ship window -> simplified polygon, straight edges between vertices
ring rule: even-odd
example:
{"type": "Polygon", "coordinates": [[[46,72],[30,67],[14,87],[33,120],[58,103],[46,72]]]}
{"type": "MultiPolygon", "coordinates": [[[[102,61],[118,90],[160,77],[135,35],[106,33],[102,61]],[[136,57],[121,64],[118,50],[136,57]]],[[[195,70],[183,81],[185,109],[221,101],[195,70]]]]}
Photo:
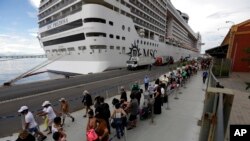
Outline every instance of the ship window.
{"type": "Polygon", "coordinates": [[[111,21],[109,21],[109,25],[113,26],[113,22],[111,21]]]}
{"type": "Polygon", "coordinates": [[[120,38],[121,37],[117,35],[116,38],[117,39],[119,40],[120,38]]]}
{"type": "Polygon", "coordinates": [[[46,53],[50,53],[50,50],[46,50],[46,53]]]}
{"type": "Polygon", "coordinates": [[[128,27],[128,32],[130,32],[130,27],[128,27]]]}
{"type": "Polygon", "coordinates": [[[110,49],[113,50],[114,48],[114,46],[110,46],[110,49]]]}
{"type": "Polygon", "coordinates": [[[70,47],[69,49],[68,47],[68,51],[75,51],[74,47],[70,47]]]}
{"type": "Polygon", "coordinates": [[[112,38],[115,36],[112,34],[110,34],[109,37],[112,38]]]}
{"type": "Polygon", "coordinates": [[[143,44],[143,41],[141,39],[141,44],[143,44]]]}
{"type": "Polygon", "coordinates": [[[53,53],[57,53],[57,50],[56,49],[52,49],[52,50],[53,53]]]}
{"type": "Polygon", "coordinates": [[[119,50],[120,50],[120,46],[117,46],[116,49],[119,50]]]}
{"type": "Polygon", "coordinates": [[[107,46],[105,45],[90,45],[90,49],[93,49],[91,50],[96,49],[107,49],[107,46]]]}
{"type": "Polygon", "coordinates": [[[92,22],[105,23],[106,23],[106,20],[105,19],[97,18],[85,18],[84,21],[84,23],[92,22]]]}
{"type": "Polygon", "coordinates": [[[45,37],[51,35],[65,31],[79,27],[80,27],[84,24],[82,24],[82,20],[80,19],[81,20],[77,20],[67,24],[63,25],[47,31],[41,33],[41,37],[45,37]]]}
{"type": "Polygon", "coordinates": [[[51,40],[43,42],[43,45],[46,46],[54,45],[59,44],[71,42],[83,40],[85,39],[84,33],[79,33],[81,34],[77,34],[61,38],[51,40]]]}
{"type": "Polygon", "coordinates": [[[149,45],[149,42],[147,42],[147,45],[149,45]]]}
{"type": "Polygon", "coordinates": [[[125,54],[126,50],[125,47],[122,47],[122,54],[125,54]]]}
{"type": "Polygon", "coordinates": [[[125,30],[125,26],[123,24],[122,26],[122,30],[125,30]]]}
{"type": "Polygon", "coordinates": [[[86,48],[86,46],[79,46],[78,49],[81,50],[85,50],[86,48]]]}
{"type": "Polygon", "coordinates": [[[144,41],[144,45],[146,45],[146,41],[144,41]]]}
{"type": "Polygon", "coordinates": [[[137,44],[139,44],[139,40],[137,40],[137,44]]]}
{"type": "Polygon", "coordinates": [[[61,53],[66,52],[66,49],[64,48],[60,48],[62,49],[58,49],[58,52],[63,52],[61,53]]]}
{"type": "Polygon", "coordinates": [[[122,40],[125,40],[127,38],[123,37],[122,36],[122,40]]]}
{"type": "Polygon", "coordinates": [[[98,32],[89,32],[91,33],[86,33],[86,37],[106,37],[106,33],[98,32]]]}

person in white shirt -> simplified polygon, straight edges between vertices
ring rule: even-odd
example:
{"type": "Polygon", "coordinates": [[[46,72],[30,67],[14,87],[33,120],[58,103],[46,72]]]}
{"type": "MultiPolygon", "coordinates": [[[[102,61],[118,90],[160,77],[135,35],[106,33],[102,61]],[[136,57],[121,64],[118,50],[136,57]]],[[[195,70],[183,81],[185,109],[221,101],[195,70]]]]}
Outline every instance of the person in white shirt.
{"type": "Polygon", "coordinates": [[[24,126],[24,130],[28,130],[31,134],[35,133],[35,135],[40,135],[42,141],[46,139],[47,138],[44,134],[39,131],[38,125],[34,118],[33,114],[29,111],[27,106],[23,106],[17,111],[20,113],[23,115],[24,115],[24,122],[25,122],[24,126]]]}
{"type": "Polygon", "coordinates": [[[37,114],[39,116],[46,116],[47,115],[49,121],[48,122],[49,133],[48,134],[52,133],[52,129],[51,131],[53,121],[56,116],[56,114],[52,107],[51,108],[51,103],[48,101],[44,101],[42,105],[42,106],[46,108],[47,109],[37,114]]]}

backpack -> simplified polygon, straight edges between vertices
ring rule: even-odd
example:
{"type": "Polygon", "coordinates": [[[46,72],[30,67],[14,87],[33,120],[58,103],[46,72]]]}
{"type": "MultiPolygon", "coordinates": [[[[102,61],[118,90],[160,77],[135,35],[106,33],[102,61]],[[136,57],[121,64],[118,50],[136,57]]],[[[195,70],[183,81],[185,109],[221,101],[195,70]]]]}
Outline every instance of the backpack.
{"type": "Polygon", "coordinates": [[[109,109],[109,105],[107,103],[103,103],[100,107],[100,111],[102,116],[104,116],[104,118],[108,118],[106,119],[110,118],[111,114],[109,109]]]}

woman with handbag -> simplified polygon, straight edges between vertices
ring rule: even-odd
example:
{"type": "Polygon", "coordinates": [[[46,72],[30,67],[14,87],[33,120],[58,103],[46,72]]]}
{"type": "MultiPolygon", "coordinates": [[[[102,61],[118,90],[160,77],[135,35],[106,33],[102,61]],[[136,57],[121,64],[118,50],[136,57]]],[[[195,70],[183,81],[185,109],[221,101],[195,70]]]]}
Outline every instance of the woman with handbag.
{"type": "Polygon", "coordinates": [[[120,137],[124,135],[124,130],[123,121],[122,117],[126,116],[126,114],[124,110],[120,107],[120,103],[117,103],[115,106],[115,108],[111,116],[114,120],[114,123],[115,125],[117,138],[120,139],[120,137]]]}
{"type": "Polygon", "coordinates": [[[109,137],[109,134],[106,122],[105,120],[101,119],[95,117],[94,114],[93,110],[92,109],[88,112],[88,116],[89,118],[86,130],[86,133],[87,141],[108,141],[109,137]]]}
{"type": "Polygon", "coordinates": [[[95,119],[93,110],[89,109],[91,110],[88,112],[88,117],[89,117],[87,126],[86,131],[86,133],[87,141],[94,141],[98,140],[98,136],[96,132],[95,133],[96,126],[97,128],[96,117],[95,119]]]}
{"type": "Polygon", "coordinates": [[[98,138],[99,140],[97,141],[109,141],[109,130],[108,130],[106,121],[104,119],[96,118],[96,120],[97,126],[95,130],[98,136],[98,138]]]}

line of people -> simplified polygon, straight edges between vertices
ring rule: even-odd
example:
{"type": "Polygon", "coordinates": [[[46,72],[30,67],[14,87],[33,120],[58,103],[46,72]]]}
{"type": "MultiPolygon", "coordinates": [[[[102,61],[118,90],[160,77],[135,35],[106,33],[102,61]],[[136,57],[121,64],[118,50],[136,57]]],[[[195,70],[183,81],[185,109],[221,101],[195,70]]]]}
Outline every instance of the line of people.
{"type": "MultiPolygon", "coordinates": [[[[141,119],[147,119],[150,115],[155,114],[161,114],[164,103],[168,102],[168,96],[170,91],[178,88],[184,84],[190,76],[197,73],[199,67],[196,62],[195,64],[185,66],[172,71],[162,76],[155,81],[154,85],[150,84],[150,80],[148,76],[145,76],[144,81],[144,92],[136,81],[132,88],[131,87],[130,101],[128,101],[127,94],[125,88],[121,87],[120,99],[113,98],[112,104],[115,108],[111,113],[110,109],[109,104],[104,102],[104,97],[100,96],[95,97],[94,102],[92,102],[92,98],[90,93],[84,89],[82,102],[86,108],[86,110],[83,117],[88,117],[88,120],[86,130],[86,137],[88,141],[93,141],[97,140],[102,141],[108,141],[111,131],[110,124],[116,131],[116,135],[119,140],[124,134],[125,126],[129,131],[137,126],[137,116],[139,115],[141,119]],[[144,101],[141,108],[140,106],[141,98],[144,94],[144,101]],[[93,104],[93,109],[90,108],[93,104]]],[[[48,134],[53,133],[53,137],[55,141],[62,141],[66,140],[67,135],[63,128],[64,123],[67,116],[71,118],[72,122],[74,122],[75,118],[69,114],[69,104],[65,98],[62,98],[59,100],[61,104],[59,113],[52,108],[50,101],[44,101],[42,105],[44,109],[36,114],[37,116],[41,117],[45,117],[46,124],[48,125],[48,134]]],[[[48,138],[43,133],[39,131],[38,125],[33,115],[29,110],[28,106],[23,106],[17,111],[24,116],[24,122],[25,124],[24,129],[17,140],[20,141],[25,141],[25,137],[21,135],[25,134],[27,138],[34,134],[38,139],[42,141],[48,138]]]]}

